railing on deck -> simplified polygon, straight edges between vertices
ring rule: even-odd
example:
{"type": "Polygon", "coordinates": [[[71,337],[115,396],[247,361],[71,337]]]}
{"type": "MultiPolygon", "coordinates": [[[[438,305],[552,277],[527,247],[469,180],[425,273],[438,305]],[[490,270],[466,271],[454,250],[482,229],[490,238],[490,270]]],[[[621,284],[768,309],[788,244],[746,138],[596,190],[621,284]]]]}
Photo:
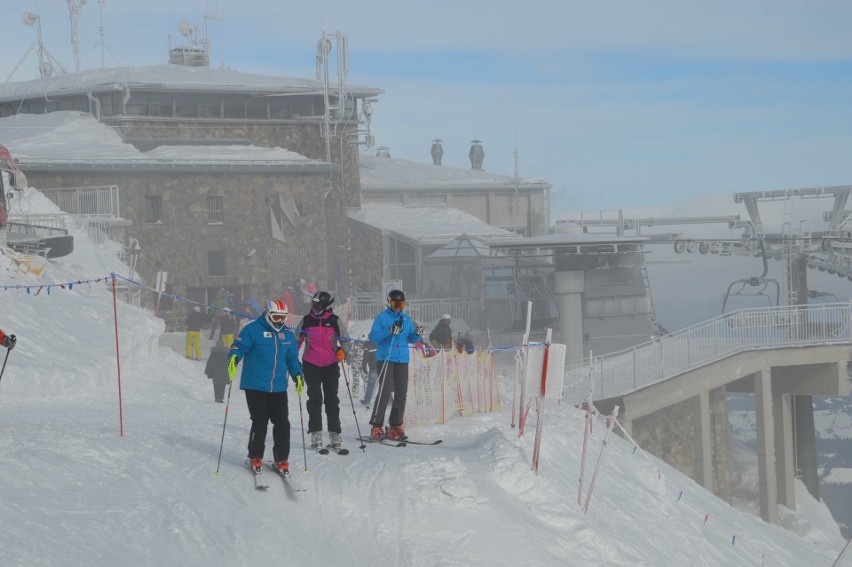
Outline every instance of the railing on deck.
{"type": "MultiPolygon", "coordinates": [[[[595,399],[603,399],[628,393],[744,351],[829,344],[852,343],[852,303],[788,306],[761,309],[747,309],[726,314],[629,349],[595,358],[592,372],[595,399]]],[[[589,372],[589,364],[568,368],[565,384],[576,384],[589,372]]],[[[585,398],[588,387],[586,383],[565,394],[572,401],[579,401],[585,398]]]]}

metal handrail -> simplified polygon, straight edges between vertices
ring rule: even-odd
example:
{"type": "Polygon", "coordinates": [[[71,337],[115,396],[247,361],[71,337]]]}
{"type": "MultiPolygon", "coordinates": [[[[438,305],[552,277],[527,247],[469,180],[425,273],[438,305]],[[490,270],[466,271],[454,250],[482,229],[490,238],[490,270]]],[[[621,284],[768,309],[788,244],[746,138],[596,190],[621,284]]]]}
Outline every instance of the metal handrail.
{"type": "Polygon", "coordinates": [[[852,343],[852,302],[806,306],[788,306],[759,309],[745,309],[725,314],[634,347],[596,358],[593,366],[589,362],[567,369],[566,385],[581,382],[584,376],[591,374],[594,383],[593,390],[597,399],[619,396],[651,385],[744,351],[791,347],[852,343]]]}

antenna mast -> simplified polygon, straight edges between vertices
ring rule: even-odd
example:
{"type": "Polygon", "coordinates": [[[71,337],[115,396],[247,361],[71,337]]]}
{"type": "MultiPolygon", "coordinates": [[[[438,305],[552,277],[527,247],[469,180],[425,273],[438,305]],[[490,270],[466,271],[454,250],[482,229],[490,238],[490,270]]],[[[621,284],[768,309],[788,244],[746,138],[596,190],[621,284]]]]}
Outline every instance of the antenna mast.
{"type": "Polygon", "coordinates": [[[99,28],[101,55],[101,68],[105,68],[105,34],[103,20],[103,14],[104,10],[105,0],[98,0],[99,7],[100,21],[99,28]]]}
{"type": "Polygon", "coordinates": [[[77,17],[81,12],[87,0],[67,0],[71,29],[71,43],[75,58],[75,72],[79,72],[80,68],[80,53],[78,35],[77,17]]]}

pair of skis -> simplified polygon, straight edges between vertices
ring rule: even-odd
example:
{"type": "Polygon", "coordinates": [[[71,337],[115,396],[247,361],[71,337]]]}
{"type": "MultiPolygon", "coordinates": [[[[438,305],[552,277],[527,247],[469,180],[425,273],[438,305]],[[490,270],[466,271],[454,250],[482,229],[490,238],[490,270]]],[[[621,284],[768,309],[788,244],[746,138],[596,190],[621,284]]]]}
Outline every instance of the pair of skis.
{"type": "MultiPolygon", "coordinates": [[[[305,492],[307,489],[295,487],[290,479],[289,472],[283,472],[279,469],[277,467],[274,462],[269,461],[265,461],[264,464],[282,478],[286,489],[291,496],[297,492],[305,492]]],[[[247,459],[246,463],[254,478],[255,487],[257,490],[266,491],[269,487],[264,478],[262,472],[254,470],[247,459]]]]}

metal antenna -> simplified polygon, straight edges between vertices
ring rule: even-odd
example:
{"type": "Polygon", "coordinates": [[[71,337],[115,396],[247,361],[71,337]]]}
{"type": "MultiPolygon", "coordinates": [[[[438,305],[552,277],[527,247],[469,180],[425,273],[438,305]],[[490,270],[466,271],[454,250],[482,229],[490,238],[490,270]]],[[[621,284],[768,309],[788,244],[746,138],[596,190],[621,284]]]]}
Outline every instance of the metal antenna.
{"type": "Polygon", "coordinates": [[[78,35],[77,17],[81,12],[87,0],[67,0],[69,11],[69,15],[71,27],[71,43],[75,58],[75,72],[79,72],[80,68],[80,53],[78,35]]]}
{"type": "Polygon", "coordinates": [[[7,78],[5,82],[9,81],[26,58],[30,52],[37,48],[38,52],[40,78],[47,78],[53,75],[54,71],[54,66],[57,67],[64,73],[68,72],[61,64],[47,49],[44,45],[42,36],[40,16],[36,13],[25,11],[20,16],[21,22],[28,27],[35,27],[37,32],[36,39],[7,78]]]}
{"type": "Polygon", "coordinates": [[[100,41],[101,55],[101,68],[105,68],[105,36],[103,20],[103,16],[105,0],[98,0],[99,8],[100,19],[99,30],[100,41]]]}

